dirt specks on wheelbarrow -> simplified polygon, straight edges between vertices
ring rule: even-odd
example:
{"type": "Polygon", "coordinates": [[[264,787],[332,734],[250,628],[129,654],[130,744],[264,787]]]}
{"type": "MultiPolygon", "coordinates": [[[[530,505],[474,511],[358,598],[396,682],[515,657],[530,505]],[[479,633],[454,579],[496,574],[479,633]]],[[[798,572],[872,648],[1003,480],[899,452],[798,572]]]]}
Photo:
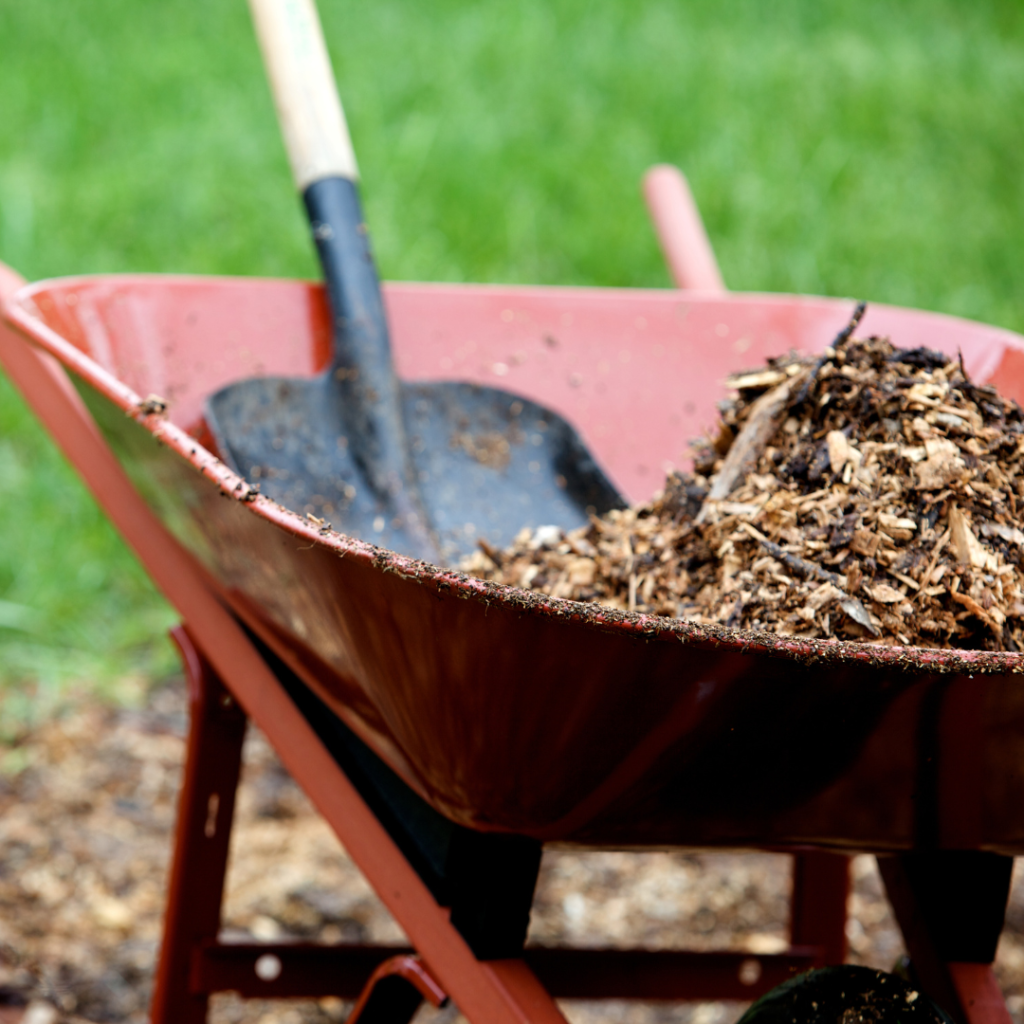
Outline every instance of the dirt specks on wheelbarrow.
{"type": "Polygon", "coordinates": [[[789,354],[729,379],[734,395],[720,404],[721,420],[713,435],[695,443],[693,472],[671,474],[662,493],[646,506],[610,512],[576,531],[524,530],[504,552],[485,546],[463,566],[486,579],[555,597],[716,628],[733,628],[810,641],[841,639],[888,645],[1014,652],[1024,650],[1024,414],[1017,404],[970,380],[960,362],[925,348],[902,350],[883,337],[856,339],[847,333],[815,360],[789,354]]]}

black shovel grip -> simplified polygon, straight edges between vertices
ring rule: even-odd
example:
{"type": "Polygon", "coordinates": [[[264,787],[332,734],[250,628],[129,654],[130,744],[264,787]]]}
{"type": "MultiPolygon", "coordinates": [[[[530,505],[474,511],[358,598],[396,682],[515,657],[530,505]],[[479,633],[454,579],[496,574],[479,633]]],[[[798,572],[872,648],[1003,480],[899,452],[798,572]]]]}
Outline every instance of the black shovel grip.
{"type": "Polygon", "coordinates": [[[356,183],[345,177],[330,177],[313,182],[303,191],[303,199],[325,278],[334,324],[334,367],[343,371],[338,377],[344,379],[344,371],[358,370],[358,375],[377,385],[383,382],[377,378],[392,378],[390,344],[378,278],[356,183]]]}
{"type": "Polygon", "coordinates": [[[386,317],[356,183],[342,176],[316,180],[303,191],[303,198],[323,270],[333,322],[333,355],[329,386],[338,420],[345,425],[350,452],[379,496],[389,496],[406,524],[425,523],[414,495],[398,381],[394,375],[386,317]]]}

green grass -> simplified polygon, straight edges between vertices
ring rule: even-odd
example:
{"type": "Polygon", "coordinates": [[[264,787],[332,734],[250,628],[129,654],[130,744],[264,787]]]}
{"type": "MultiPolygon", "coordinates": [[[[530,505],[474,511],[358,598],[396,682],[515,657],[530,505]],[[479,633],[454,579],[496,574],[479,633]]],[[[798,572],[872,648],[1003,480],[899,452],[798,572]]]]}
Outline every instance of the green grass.
{"type": "MultiPolygon", "coordinates": [[[[639,177],[653,161],[677,162],[690,177],[727,281],[735,289],[840,294],[952,312],[1024,330],[1024,9],[1012,0],[883,2],[830,0],[654,0],[594,4],[576,0],[509,0],[348,3],[324,0],[322,12],[361,164],[369,219],[383,275],[403,279],[665,287],[668,281],[638,194],[639,177]]],[[[82,272],[155,271],[315,276],[316,269],[290,182],[243,1],[0,0],[0,257],[31,278],[82,272]]],[[[13,693],[55,692],[75,681],[116,688],[119,679],[165,674],[174,663],[161,631],[173,617],[6,383],[0,382],[0,635],[0,677],[13,693]]]]}

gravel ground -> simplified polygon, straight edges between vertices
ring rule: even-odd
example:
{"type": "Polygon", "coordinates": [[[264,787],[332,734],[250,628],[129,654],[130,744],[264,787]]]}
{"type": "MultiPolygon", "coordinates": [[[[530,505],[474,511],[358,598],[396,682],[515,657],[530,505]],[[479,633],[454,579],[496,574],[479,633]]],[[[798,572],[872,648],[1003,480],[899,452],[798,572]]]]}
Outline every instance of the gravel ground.
{"type": "MultiPolygon", "coordinates": [[[[26,1024],[144,1022],[158,943],[185,728],[183,685],[177,682],[152,692],[144,710],[127,711],[81,702],[0,755],[0,1024],[24,1014],[26,1024]]],[[[767,953],[784,947],[789,860],[775,855],[683,852],[635,854],[547,852],[530,924],[532,942],[700,949],[728,948],[767,953]]],[[[262,736],[253,730],[247,740],[246,766],[236,815],[224,926],[234,934],[273,939],[290,936],[323,941],[402,941],[402,933],[280,764],[262,736]]],[[[854,859],[849,931],[852,961],[890,969],[903,949],[882,892],[873,857],[854,859]]],[[[694,1024],[732,1024],[744,1004],[709,1003],[681,1005],[568,1002],[564,1009],[572,1024],[652,1024],[668,1020],[694,1024]]],[[[307,1024],[343,1021],[349,1007],[340,1000],[262,1003],[217,996],[209,1019],[216,1024],[307,1024]]],[[[1016,1021],[1024,1021],[1024,881],[1018,872],[996,968],[1016,1021]]],[[[448,1024],[462,1019],[452,1006],[442,1011],[422,1010],[418,1021],[448,1024]]]]}

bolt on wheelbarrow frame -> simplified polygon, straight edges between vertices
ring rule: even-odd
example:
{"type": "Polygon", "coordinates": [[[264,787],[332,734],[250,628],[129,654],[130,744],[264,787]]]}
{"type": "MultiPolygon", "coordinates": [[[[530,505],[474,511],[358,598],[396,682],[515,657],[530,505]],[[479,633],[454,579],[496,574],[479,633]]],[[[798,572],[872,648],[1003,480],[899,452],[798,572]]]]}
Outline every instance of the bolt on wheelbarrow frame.
{"type": "MultiPolygon", "coordinates": [[[[277,358],[312,373],[325,355],[323,305],[316,288],[280,282],[211,282],[221,302],[200,302],[210,286],[192,279],[105,278],[46,283],[21,291],[8,316],[34,343],[3,333],[3,363],[182,616],[193,642],[222,682],[264,731],[396,916],[433,975],[472,1020],[558,1019],[557,1010],[523,960],[480,962],[312,731],[238,621],[281,659],[418,793],[451,818],[473,828],[601,845],[689,844],[853,850],[958,849],[997,861],[1023,847],[1014,791],[988,785],[1017,756],[1020,657],[972,652],[925,652],[783,640],[773,643],[648,617],[607,614],[467,580],[333,534],[258,497],[182,428],[196,425],[202,389],[236,376],[279,369],[259,361],[277,358]],[[750,762],[767,764],[756,737],[808,702],[814,714],[798,734],[772,737],[778,750],[793,741],[811,758],[751,789],[750,762]],[[227,341],[224,366],[175,365],[171,340],[214,327],[227,341]],[[811,725],[844,723],[859,706],[837,760],[805,739],[811,725]],[[164,419],[142,397],[150,387],[171,399],[176,422],[164,419]],[[930,742],[944,754],[925,779],[917,756],[930,742]],[[531,672],[558,700],[531,708],[531,672]],[[281,344],[252,351],[249,332],[267,334],[269,318],[281,344]],[[714,750],[733,720],[748,746],[714,750]],[[485,666],[476,659],[482,637],[502,656],[485,666]],[[128,337],[134,347],[112,376],[116,345],[128,337]],[[299,576],[307,597],[287,608],[274,607],[283,593],[295,601],[299,576]],[[927,813],[907,813],[922,782],[927,813]],[[871,799],[882,777],[891,792],[877,808],[871,799]],[[55,354],[73,374],[78,391],[52,361],[55,354]],[[113,443],[133,479],[133,489],[108,444],[113,443]],[[993,745],[993,716],[1005,733],[993,745]]],[[[389,295],[401,373],[412,376],[502,377],[577,421],[630,497],[643,498],[655,487],[662,458],[679,458],[685,438],[711,419],[713,387],[732,359],[752,363],[779,346],[825,344],[849,307],[833,300],[594,290],[392,286],[389,295]],[[617,420],[593,415],[627,394],[617,420]],[[662,362],[658,374],[645,373],[636,353],[662,362]]],[[[946,317],[875,307],[865,329],[890,332],[898,343],[962,350],[970,372],[1021,394],[1024,345],[1015,334],[946,317]]],[[[963,977],[991,990],[991,974],[938,970],[932,989],[946,984],[968,1013],[963,977]]],[[[953,960],[929,925],[914,958],[920,964],[953,960]]],[[[908,861],[907,907],[919,907],[928,887],[908,861]]],[[[960,958],[984,965],[991,935],[960,958]]]]}

